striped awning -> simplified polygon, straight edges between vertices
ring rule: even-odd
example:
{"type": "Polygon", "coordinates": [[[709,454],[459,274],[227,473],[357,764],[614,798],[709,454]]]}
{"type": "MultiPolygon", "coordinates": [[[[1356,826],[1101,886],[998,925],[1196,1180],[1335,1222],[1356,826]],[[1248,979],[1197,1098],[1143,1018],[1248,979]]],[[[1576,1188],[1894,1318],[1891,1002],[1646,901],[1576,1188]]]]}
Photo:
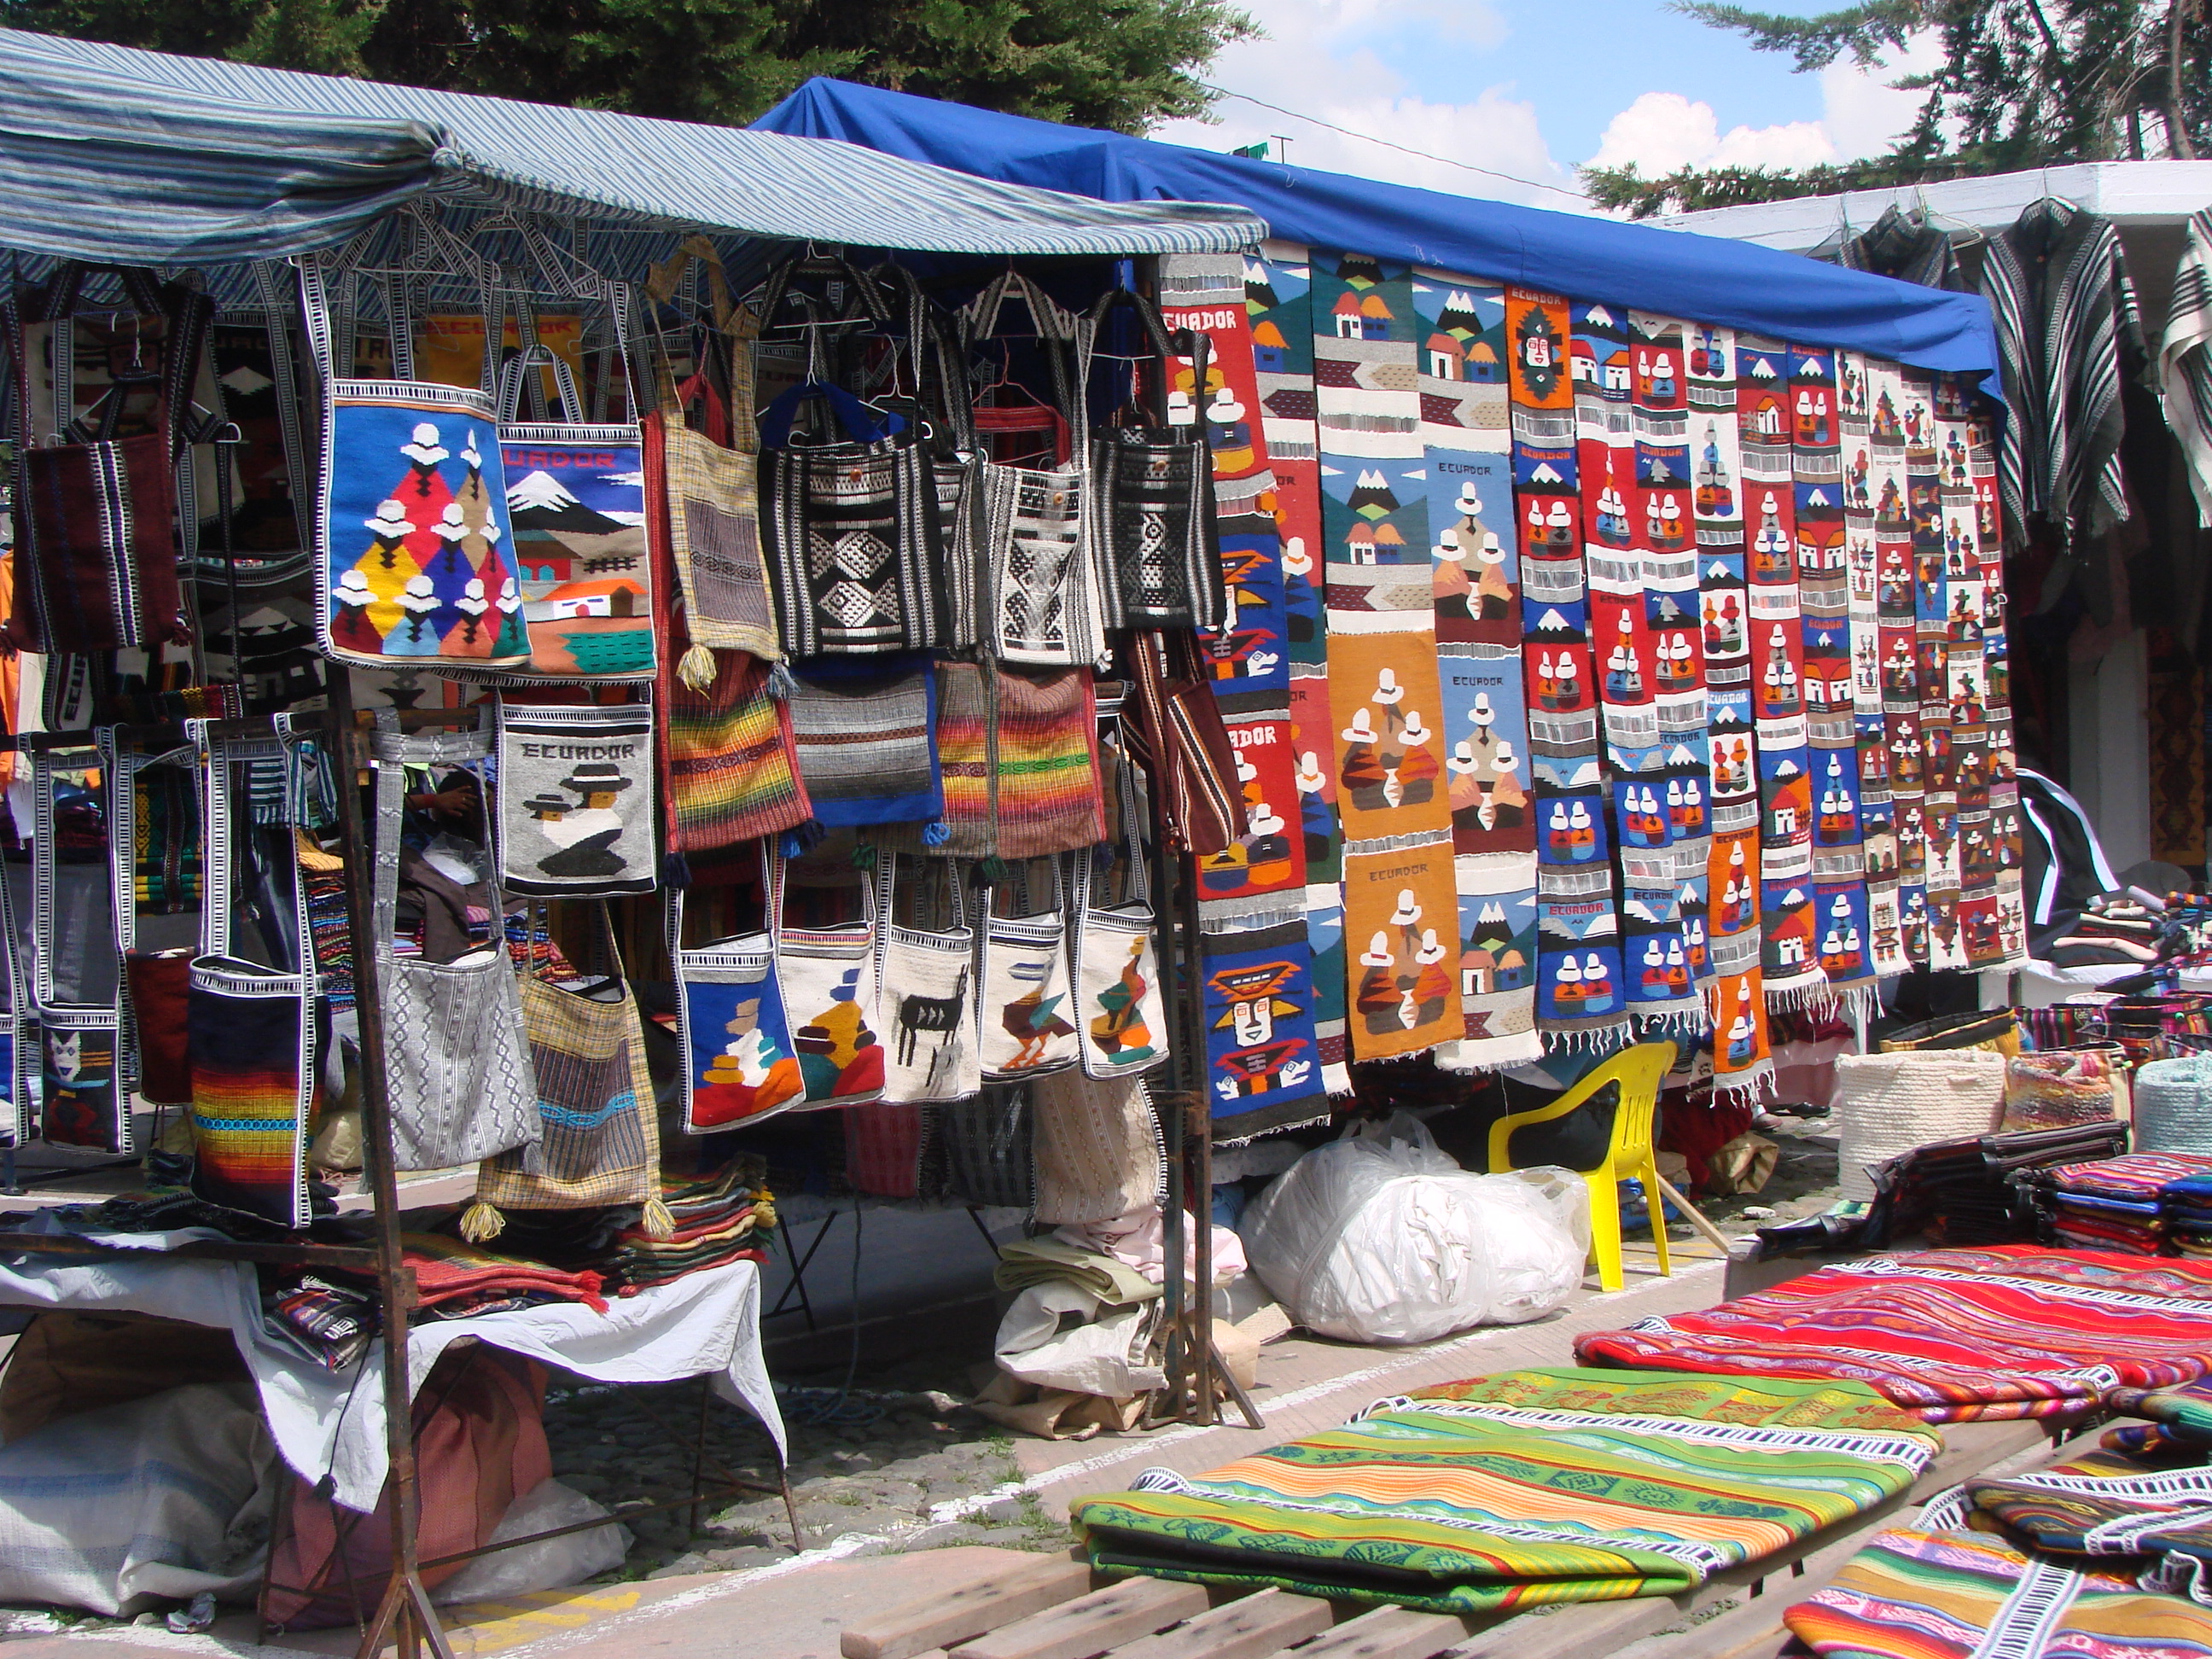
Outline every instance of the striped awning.
{"type": "Polygon", "coordinates": [[[214,265],[335,246],[401,204],[427,197],[605,225],[885,249],[983,255],[1109,255],[1230,251],[1255,243],[1266,227],[1244,208],[1186,203],[1116,204],[982,179],[844,143],[562,107],[267,69],[0,29],[0,244],[32,253],[150,265],[214,265]]]}

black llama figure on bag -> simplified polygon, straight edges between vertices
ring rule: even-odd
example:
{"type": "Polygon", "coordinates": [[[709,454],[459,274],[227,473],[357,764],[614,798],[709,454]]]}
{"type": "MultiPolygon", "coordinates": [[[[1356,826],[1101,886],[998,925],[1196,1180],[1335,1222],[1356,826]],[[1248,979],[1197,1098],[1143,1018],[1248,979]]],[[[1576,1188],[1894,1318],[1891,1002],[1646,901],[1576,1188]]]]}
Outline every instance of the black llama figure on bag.
{"type": "Polygon", "coordinates": [[[903,1066],[914,1062],[919,1033],[947,1034],[932,1060],[924,1086],[935,1083],[939,1065],[950,1063],[951,1034],[958,1030],[968,997],[969,970],[963,967],[952,994],[943,998],[909,994],[902,997],[896,1016],[897,1036],[897,1063],[903,1066]]]}

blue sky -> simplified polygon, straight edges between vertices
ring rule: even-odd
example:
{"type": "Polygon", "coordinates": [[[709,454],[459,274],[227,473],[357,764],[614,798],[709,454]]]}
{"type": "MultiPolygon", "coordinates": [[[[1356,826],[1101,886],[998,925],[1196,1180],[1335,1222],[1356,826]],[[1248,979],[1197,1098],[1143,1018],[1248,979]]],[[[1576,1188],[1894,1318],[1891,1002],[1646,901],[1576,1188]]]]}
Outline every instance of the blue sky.
{"type": "MultiPolygon", "coordinates": [[[[1794,74],[1787,58],[1753,52],[1739,38],[1638,0],[1244,0],[1271,38],[1230,48],[1211,72],[1218,85],[1347,129],[1547,185],[1572,186],[1577,165],[1635,159],[1647,176],[1686,164],[1741,163],[1795,166],[1880,153],[1911,120],[1920,94],[1894,92],[1884,82],[1922,59],[1869,73],[1843,64],[1815,75],[1794,74]]],[[[1216,150],[1284,133],[1290,161],[1381,179],[1566,208],[1569,198],[1403,155],[1229,98],[1218,104],[1219,124],[1172,123],[1153,135],[1216,150]]]]}

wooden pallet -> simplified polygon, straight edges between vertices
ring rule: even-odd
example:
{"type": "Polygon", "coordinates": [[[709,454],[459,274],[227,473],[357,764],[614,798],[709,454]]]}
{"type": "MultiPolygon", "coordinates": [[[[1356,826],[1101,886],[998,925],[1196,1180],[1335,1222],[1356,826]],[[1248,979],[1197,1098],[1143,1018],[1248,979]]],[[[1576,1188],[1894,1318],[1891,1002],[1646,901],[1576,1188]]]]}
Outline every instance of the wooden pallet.
{"type": "Polygon", "coordinates": [[[1076,1556],[1033,1556],[1010,1551],[993,1575],[878,1612],[842,1631],[843,1659],[1264,1659],[1285,1653],[1296,1659],[1772,1659],[1783,1644],[1782,1612],[1826,1582],[1877,1529],[1901,1520],[1932,1494],[1972,1475],[2015,1473],[2048,1461],[2053,1447],[2039,1424],[2019,1422],[1949,1425],[1945,1447],[1912,1487],[1885,1504],[1753,1565],[1729,1571],[1679,1596],[1569,1604],[1506,1617],[1462,1617],[1335,1602],[1271,1589],[1254,1592],[1152,1578],[1103,1578],[1076,1556]]]}

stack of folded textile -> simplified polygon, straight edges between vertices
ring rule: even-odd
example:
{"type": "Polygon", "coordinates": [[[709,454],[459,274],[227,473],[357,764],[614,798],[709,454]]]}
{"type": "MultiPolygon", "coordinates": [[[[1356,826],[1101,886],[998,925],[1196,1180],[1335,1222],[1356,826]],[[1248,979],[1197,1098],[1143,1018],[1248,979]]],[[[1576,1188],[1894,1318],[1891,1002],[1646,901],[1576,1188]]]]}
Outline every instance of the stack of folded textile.
{"type": "Polygon", "coordinates": [[[2159,918],[2148,908],[2125,893],[2101,896],[2081,913],[2075,923],[2051,942],[2049,960],[2059,968],[2145,965],[2156,962],[2160,955],[2159,918]]]}
{"type": "Polygon", "coordinates": [[[1080,1499],[1072,1510],[1097,1569],[1466,1613],[1680,1592],[1882,1503],[1910,1486],[1940,1447],[1939,1436],[1859,1382],[1655,1375],[1565,1369],[1513,1371],[1383,1401],[1342,1429],[1293,1441],[1193,1477],[1150,1469],[1131,1491],[1080,1499]]]}
{"type": "Polygon", "coordinates": [[[674,1234],[665,1240],[650,1237],[634,1210],[602,1262],[606,1284],[624,1296],[698,1272],[746,1259],[764,1265],[775,1215],[770,1194],[758,1186],[758,1160],[740,1159],[708,1176],[663,1182],[661,1197],[676,1221],[674,1234]]]}
{"type": "Polygon", "coordinates": [[[2149,1255],[2165,1254],[2171,1218],[2169,1193],[2177,1182],[2212,1175],[2212,1158],[2175,1154],[2135,1153],[2118,1158],[2057,1166],[2039,1173],[2035,1182],[2054,1243],[2071,1248],[2149,1255]]]}
{"type": "Polygon", "coordinates": [[[589,1271],[569,1273],[537,1262],[494,1254],[464,1242],[434,1234],[408,1233],[402,1235],[404,1261],[415,1274],[419,1316],[427,1319],[461,1318],[557,1302],[579,1302],[602,1314],[606,1311],[601,1274],[589,1271]]]}
{"type": "Polygon", "coordinates": [[[1826,1268],[1702,1311],[1644,1319],[1628,1329],[1585,1334],[1576,1346],[1584,1364],[1718,1373],[1864,1379],[1897,1405],[1919,1407],[1929,1422],[2082,1415],[2114,1384],[2149,1389],[2192,1381],[2212,1370],[2212,1264],[2010,1245],[1875,1257],[1826,1268]]]}
{"type": "Polygon", "coordinates": [[[2166,1241],[2177,1254],[2185,1256],[2212,1257],[2212,1171],[2180,1177],[2169,1182],[2161,1195],[2166,1209],[2166,1241]]]}
{"type": "Polygon", "coordinates": [[[317,1363],[333,1371],[349,1369],[364,1354],[380,1327],[380,1313],[374,1295],[366,1289],[299,1273],[264,1289],[264,1314],[270,1328],[317,1363]]]}
{"type": "Polygon", "coordinates": [[[1960,1245],[2027,1240],[2033,1236],[2033,1209],[2019,1178],[2057,1165],[2124,1152],[2129,1140],[2126,1125],[2108,1121],[1984,1135],[1923,1146],[1873,1172],[1878,1193],[1892,1195],[1888,1231],[1865,1242],[1879,1246],[1893,1237],[1924,1224],[1931,1241],[1960,1245]]]}
{"type": "Polygon", "coordinates": [[[1911,1528],[1881,1532],[1822,1589],[1784,1614],[1789,1629],[1818,1655],[1905,1655],[1929,1659],[2002,1655],[2126,1656],[2126,1659],[2199,1659],[2212,1650],[2212,1469],[2203,1465],[2212,1443],[2212,1395],[2196,1383],[2170,1390],[2114,1389],[2107,1406],[2154,1420],[2108,1431],[2099,1449],[2050,1468],[2002,1479],[1973,1480],[1929,1501],[1911,1528]]]}

